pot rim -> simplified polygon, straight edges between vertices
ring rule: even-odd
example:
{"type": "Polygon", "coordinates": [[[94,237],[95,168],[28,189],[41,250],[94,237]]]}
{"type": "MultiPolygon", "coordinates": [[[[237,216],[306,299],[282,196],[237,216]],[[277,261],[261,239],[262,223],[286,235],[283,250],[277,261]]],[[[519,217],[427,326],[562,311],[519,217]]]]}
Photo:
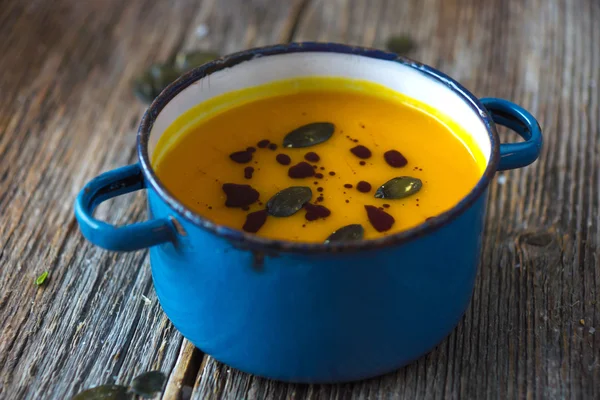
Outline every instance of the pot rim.
{"type": "Polygon", "coordinates": [[[333,253],[377,249],[406,243],[432,233],[447,225],[462,214],[484,194],[497,169],[499,161],[499,138],[492,118],[477,97],[452,78],[433,68],[397,54],[377,49],[333,43],[305,42],[298,42],[254,48],[231,54],[212,61],[190,71],[180,77],[166,88],[154,100],[143,115],[137,134],[137,153],[147,185],[180,216],[197,226],[232,242],[235,246],[263,252],[320,253],[333,253]],[[296,242],[266,238],[215,223],[188,208],[166,189],[160,181],[151,165],[148,149],[148,142],[154,122],[164,107],[182,91],[195,82],[215,72],[238,65],[253,58],[304,52],[340,53],[397,62],[418,71],[427,77],[443,84],[464,100],[484,124],[491,144],[491,153],[486,169],[477,183],[466,196],[450,209],[410,229],[376,239],[325,244],[319,243],[296,242]]]}

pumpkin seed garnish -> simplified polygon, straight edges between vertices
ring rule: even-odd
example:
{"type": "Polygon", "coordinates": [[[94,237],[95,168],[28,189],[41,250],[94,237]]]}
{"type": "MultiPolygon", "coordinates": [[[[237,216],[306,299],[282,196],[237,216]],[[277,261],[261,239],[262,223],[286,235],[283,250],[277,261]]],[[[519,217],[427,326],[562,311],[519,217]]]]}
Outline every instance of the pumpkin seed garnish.
{"type": "Polygon", "coordinates": [[[153,85],[153,79],[148,70],[138,77],[133,81],[133,90],[135,95],[141,100],[148,103],[152,102],[154,99],[161,92],[156,92],[156,91],[153,85]]]}
{"type": "Polygon", "coordinates": [[[283,147],[290,148],[299,148],[308,147],[322,143],[331,138],[335,130],[335,126],[333,123],[325,122],[318,122],[316,123],[311,123],[297,128],[286,135],[283,141],[283,147]]]}
{"type": "Polygon", "coordinates": [[[143,101],[148,103],[152,101],[171,83],[184,73],[194,68],[219,57],[219,54],[209,51],[192,51],[190,52],[179,52],[174,57],[164,63],[157,63],[152,65],[138,77],[134,79],[133,86],[134,94],[143,101]]]}
{"type": "Polygon", "coordinates": [[[161,91],[167,86],[178,78],[182,74],[171,65],[167,64],[154,64],[148,69],[152,77],[154,87],[160,91],[161,91]]]}
{"type": "Polygon", "coordinates": [[[418,192],[422,187],[422,182],[420,179],[407,176],[403,176],[394,178],[385,183],[378,188],[375,194],[375,198],[388,199],[399,199],[407,197],[418,192]]]}
{"type": "Polygon", "coordinates": [[[79,393],[72,398],[72,400],[126,400],[133,399],[133,394],[129,392],[127,386],[115,385],[103,385],[93,388],[89,389],[79,393]]]}
{"type": "Polygon", "coordinates": [[[134,92],[142,101],[150,102],[161,93],[163,89],[167,87],[172,82],[176,80],[181,74],[169,64],[165,63],[166,64],[152,64],[141,76],[134,80],[134,92]]]}
{"type": "Polygon", "coordinates": [[[43,273],[36,278],[35,283],[38,286],[40,286],[44,284],[47,279],[49,275],[49,273],[48,271],[44,271],[43,273]]]}
{"type": "Polygon", "coordinates": [[[184,52],[180,52],[176,55],[174,65],[175,69],[183,73],[202,65],[219,57],[219,54],[209,51],[195,50],[197,51],[184,52]]]}
{"type": "Polygon", "coordinates": [[[311,200],[312,196],[312,190],[308,187],[294,186],[283,190],[274,195],[267,203],[267,210],[270,215],[277,217],[287,217],[292,215],[299,211],[303,206],[311,200]]]}
{"type": "Polygon", "coordinates": [[[147,398],[152,398],[158,393],[162,391],[166,380],[165,374],[159,371],[149,371],[138,376],[133,380],[130,387],[132,392],[142,397],[147,398]]]}
{"type": "Polygon", "coordinates": [[[416,42],[410,36],[406,35],[398,35],[394,36],[390,36],[386,42],[386,49],[399,55],[405,55],[411,52],[416,46],[416,42]]]}
{"type": "Polygon", "coordinates": [[[351,224],[338,229],[329,236],[324,242],[326,244],[333,242],[346,241],[352,241],[359,240],[363,239],[364,235],[364,229],[362,225],[358,224],[351,224]]]}

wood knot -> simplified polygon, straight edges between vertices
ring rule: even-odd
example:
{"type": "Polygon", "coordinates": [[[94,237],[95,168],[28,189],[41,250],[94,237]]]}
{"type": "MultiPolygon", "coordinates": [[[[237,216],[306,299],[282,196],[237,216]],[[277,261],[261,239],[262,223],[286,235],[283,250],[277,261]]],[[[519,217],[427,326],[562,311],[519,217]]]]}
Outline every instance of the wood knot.
{"type": "Polygon", "coordinates": [[[524,244],[535,247],[543,248],[547,247],[552,244],[555,240],[555,235],[551,233],[547,232],[531,232],[519,235],[517,239],[518,243],[522,245],[524,244]]]}

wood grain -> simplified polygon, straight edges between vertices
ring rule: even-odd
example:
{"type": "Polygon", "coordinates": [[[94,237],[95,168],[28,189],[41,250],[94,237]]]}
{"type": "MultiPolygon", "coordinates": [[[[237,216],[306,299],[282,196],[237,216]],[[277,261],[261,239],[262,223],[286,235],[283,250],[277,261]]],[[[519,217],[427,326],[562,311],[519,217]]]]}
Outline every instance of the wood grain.
{"type": "MultiPolygon", "coordinates": [[[[387,0],[272,0],[86,1],[0,1],[0,90],[0,398],[67,398],[82,389],[109,382],[128,383],[137,373],[152,369],[164,371],[170,378],[163,399],[186,398],[193,383],[193,399],[331,399],[420,398],[600,399],[600,302],[599,221],[600,193],[600,2],[593,0],[487,0],[429,0],[406,2],[387,0]],[[151,62],[165,60],[179,49],[206,48],[227,53],[249,47],[293,40],[323,40],[381,46],[390,33],[412,34],[419,46],[410,56],[452,75],[478,96],[503,97],[523,105],[537,116],[546,136],[542,159],[528,168],[499,174],[490,191],[482,261],[471,306],[455,331],[431,353],[406,368],[379,378],[345,385],[295,385],[273,382],[233,370],[188,347],[161,311],[154,292],[145,252],[116,254],[97,249],[82,239],[72,213],[73,198],[85,182],[102,171],[135,162],[135,130],[144,107],[131,95],[130,79],[151,62]],[[44,270],[51,272],[47,285],[37,288],[32,281],[44,270]],[[194,33],[201,23],[209,29],[202,39],[194,33]]],[[[118,224],[145,219],[144,195],[138,194],[117,198],[99,210],[98,216],[118,224]]],[[[503,141],[515,140],[514,134],[502,133],[503,141]]]]}
{"type": "MultiPolygon", "coordinates": [[[[545,399],[578,398],[592,399],[600,396],[600,342],[595,330],[600,322],[599,301],[598,225],[600,148],[598,89],[600,66],[599,29],[600,3],[589,1],[447,1],[429,0],[420,2],[366,1],[312,1],[308,4],[294,40],[327,40],[363,45],[381,45],[389,35],[410,33],[420,45],[411,56],[438,68],[462,82],[478,96],[503,97],[523,105],[537,116],[545,132],[546,143],[541,160],[528,168],[500,174],[491,189],[483,257],[472,303],[460,326],[430,354],[404,369],[377,379],[352,384],[328,386],[291,385],[272,382],[235,371],[209,358],[204,364],[194,392],[193,399],[224,398],[243,399],[444,398],[482,399],[486,398],[545,399]]],[[[503,140],[516,140],[514,135],[503,134],[503,140]]]]}

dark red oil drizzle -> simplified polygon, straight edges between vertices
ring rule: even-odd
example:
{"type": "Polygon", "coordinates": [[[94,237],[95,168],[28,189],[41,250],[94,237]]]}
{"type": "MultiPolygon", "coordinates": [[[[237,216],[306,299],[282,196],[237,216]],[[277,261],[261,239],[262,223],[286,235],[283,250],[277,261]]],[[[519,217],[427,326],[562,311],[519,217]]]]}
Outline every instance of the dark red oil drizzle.
{"type": "Polygon", "coordinates": [[[249,185],[242,185],[231,183],[226,183],[221,186],[226,195],[226,199],[225,206],[230,207],[245,207],[250,205],[257,201],[259,197],[259,192],[253,188],[249,185]]]}
{"type": "Polygon", "coordinates": [[[310,162],[318,162],[320,159],[319,155],[317,153],[313,152],[309,152],[304,155],[305,160],[306,160],[310,162]]]}
{"type": "Polygon", "coordinates": [[[247,163],[251,161],[252,159],[252,152],[245,150],[236,152],[230,154],[230,159],[238,163],[247,163]]]}
{"type": "Polygon", "coordinates": [[[315,176],[314,170],[312,166],[306,162],[301,162],[289,168],[288,172],[288,176],[292,178],[297,179],[315,176]]]}
{"type": "Polygon", "coordinates": [[[349,189],[353,188],[353,185],[351,184],[344,184],[344,187],[349,189]]]}
{"type": "Polygon", "coordinates": [[[324,177],[325,176],[321,173],[316,173],[314,176],[318,179],[323,179],[324,177]]]}
{"type": "Polygon", "coordinates": [[[337,174],[333,171],[329,171],[329,175],[331,176],[335,176],[337,174]]]}
{"type": "Polygon", "coordinates": [[[257,144],[257,147],[261,148],[265,148],[270,144],[270,140],[266,139],[262,139],[264,140],[260,140],[257,144]]]}
{"type": "Polygon", "coordinates": [[[291,159],[288,155],[284,154],[279,154],[276,156],[276,160],[279,164],[284,165],[288,165],[291,163],[291,159]]]}
{"type": "Polygon", "coordinates": [[[390,150],[384,153],[384,158],[388,165],[392,167],[397,168],[404,167],[408,162],[406,158],[399,152],[395,150],[390,150]]]}
{"type": "Polygon", "coordinates": [[[246,151],[252,153],[254,153],[256,150],[256,148],[254,147],[247,147],[246,151]]]}
{"type": "Polygon", "coordinates": [[[366,165],[366,162],[365,161],[361,161],[358,163],[362,166],[366,165]]]}
{"type": "Polygon", "coordinates": [[[267,210],[261,210],[254,212],[250,213],[246,216],[246,220],[244,224],[242,229],[247,232],[251,233],[255,233],[259,231],[266,221],[268,214],[267,210]]]}
{"type": "Polygon", "coordinates": [[[323,192],[324,188],[323,190],[323,187],[318,187],[317,190],[319,192],[323,192]]]}
{"type": "Polygon", "coordinates": [[[387,231],[391,228],[395,221],[394,217],[384,211],[379,209],[375,206],[369,205],[365,205],[366,212],[369,220],[373,227],[379,232],[383,232],[387,231]]]}
{"type": "Polygon", "coordinates": [[[370,192],[372,187],[371,184],[365,181],[359,181],[356,186],[357,190],[363,193],[366,193],[370,192]]]}
{"type": "Polygon", "coordinates": [[[269,149],[273,151],[275,151],[276,150],[278,146],[274,143],[270,143],[268,146],[269,149]]]}
{"type": "Polygon", "coordinates": [[[390,208],[390,204],[383,204],[382,206],[385,208],[390,208]]]}
{"type": "Polygon", "coordinates": [[[319,218],[324,218],[328,217],[332,212],[327,208],[325,206],[312,204],[307,202],[304,206],[305,210],[306,210],[305,219],[309,221],[313,221],[319,218]]]}
{"type": "Polygon", "coordinates": [[[251,179],[253,175],[254,171],[254,168],[250,166],[244,168],[244,177],[247,179],[251,179]]]}
{"type": "Polygon", "coordinates": [[[367,159],[371,157],[372,154],[370,150],[366,147],[362,145],[359,145],[349,150],[358,158],[365,159],[367,159]]]}

